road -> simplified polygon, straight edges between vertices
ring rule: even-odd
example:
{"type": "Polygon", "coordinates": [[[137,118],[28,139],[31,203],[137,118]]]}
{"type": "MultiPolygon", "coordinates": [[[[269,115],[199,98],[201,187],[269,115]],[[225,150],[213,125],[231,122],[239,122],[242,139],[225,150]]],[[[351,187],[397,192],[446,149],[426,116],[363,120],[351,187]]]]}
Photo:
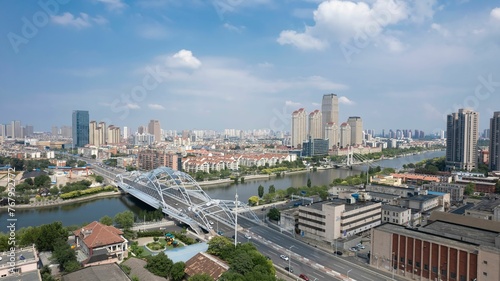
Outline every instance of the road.
{"type": "MultiPolygon", "coordinates": [[[[288,266],[288,262],[280,258],[282,254],[291,257],[290,263],[296,275],[305,274],[312,280],[346,280],[369,281],[381,281],[392,280],[392,276],[386,272],[378,271],[370,267],[366,264],[361,264],[350,261],[304,243],[293,238],[290,234],[281,233],[262,224],[259,225],[242,217],[238,221],[239,226],[244,228],[238,232],[238,242],[252,242],[262,254],[271,258],[274,264],[284,268],[288,266]],[[245,234],[251,235],[252,239],[246,239],[245,234]]],[[[216,215],[209,215],[214,223],[213,228],[222,232],[224,236],[231,237],[234,235],[234,230],[224,223],[219,223],[216,215]]],[[[111,180],[115,179],[117,173],[124,172],[120,170],[108,169],[96,166],[94,168],[96,172],[111,180]]],[[[396,280],[406,280],[396,276],[396,280]]]]}

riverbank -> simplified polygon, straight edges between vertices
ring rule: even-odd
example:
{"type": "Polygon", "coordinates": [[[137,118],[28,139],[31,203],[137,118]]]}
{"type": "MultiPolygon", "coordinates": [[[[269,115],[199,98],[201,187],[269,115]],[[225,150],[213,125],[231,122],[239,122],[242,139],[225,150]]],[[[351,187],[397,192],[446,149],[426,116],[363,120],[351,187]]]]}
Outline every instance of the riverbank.
{"type": "Polygon", "coordinates": [[[47,207],[52,207],[64,205],[74,203],[89,201],[110,197],[120,197],[123,193],[119,191],[111,191],[109,192],[103,192],[82,197],[71,199],[63,200],[59,198],[57,200],[46,202],[42,201],[29,204],[21,204],[13,206],[0,206],[0,210],[8,209],[9,207],[15,209],[35,209],[47,207]]]}
{"type": "MultiPolygon", "coordinates": [[[[234,183],[234,179],[231,179],[227,178],[229,179],[211,180],[204,181],[202,182],[198,182],[198,185],[205,188],[218,187],[222,185],[231,184],[229,183],[234,183]]],[[[263,180],[267,180],[278,177],[276,174],[266,174],[262,175],[251,175],[241,176],[243,177],[245,182],[248,181],[263,180]]],[[[306,173],[310,171],[309,169],[303,169],[303,170],[287,172],[283,172],[282,175],[285,176],[295,174],[306,173]]]]}

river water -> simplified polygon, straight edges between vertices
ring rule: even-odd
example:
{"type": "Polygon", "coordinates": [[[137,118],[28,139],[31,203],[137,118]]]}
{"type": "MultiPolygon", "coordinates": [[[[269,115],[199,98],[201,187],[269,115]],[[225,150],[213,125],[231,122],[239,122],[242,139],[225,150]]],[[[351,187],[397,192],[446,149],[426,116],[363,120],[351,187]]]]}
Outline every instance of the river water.
{"type": "MultiPolygon", "coordinates": [[[[60,221],[65,225],[74,225],[97,220],[106,215],[113,217],[118,213],[128,210],[132,211],[137,215],[141,209],[151,209],[149,206],[129,196],[117,197],[98,199],[92,201],[75,203],[70,205],[65,205],[33,209],[17,209],[15,218],[17,219],[16,228],[46,224],[56,221],[60,221]]],[[[264,185],[266,194],[270,185],[274,185],[276,189],[285,189],[292,186],[294,187],[305,186],[310,177],[312,185],[327,185],[337,178],[344,178],[348,176],[355,175],[367,170],[368,165],[355,165],[352,170],[343,168],[322,170],[315,172],[307,172],[288,175],[284,177],[274,177],[264,180],[248,180],[241,184],[236,185],[232,184],[227,184],[219,186],[203,187],[208,195],[212,198],[217,199],[225,199],[229,200],[234,199],[236,188],[238,188],[239,201],[246,202],[250,196],[257,195],[258,185],[264,185]]],[[[369,165],[401,169],[404,164],[414,163],[431,158],[444,156],[445,151],[433,151],[420,154],[391,159],[387,159],[371,163],[369,165]]],[[[6,210],[0,210],[0,232],[6,232],[7,220],[8,218],[6,210]]]]}

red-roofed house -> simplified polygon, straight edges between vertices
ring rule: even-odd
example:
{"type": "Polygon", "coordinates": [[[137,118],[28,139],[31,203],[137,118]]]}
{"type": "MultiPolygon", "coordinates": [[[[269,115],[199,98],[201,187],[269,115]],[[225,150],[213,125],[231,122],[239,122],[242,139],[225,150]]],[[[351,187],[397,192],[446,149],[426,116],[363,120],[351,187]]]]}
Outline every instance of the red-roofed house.
{"type": "Polygon", "coordinates": [[[115,227],[102,224],[96,221],[94,221],[86,226],[73,232],[75,236],[75,243],[79,250],[87,257],[82,263],[84,266],[88,266],[108,263],[121,262],[125,258],[127,251],[127,245],[128,241],[123,237],[123,232],[115,227]]]}

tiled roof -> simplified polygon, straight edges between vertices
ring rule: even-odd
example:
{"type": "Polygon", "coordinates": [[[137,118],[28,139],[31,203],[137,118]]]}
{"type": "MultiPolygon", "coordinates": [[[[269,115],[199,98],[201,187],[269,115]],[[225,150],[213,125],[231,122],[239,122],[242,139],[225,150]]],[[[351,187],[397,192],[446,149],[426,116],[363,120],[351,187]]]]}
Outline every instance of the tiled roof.
{"type": "Polygon", "coordinates": [[[214,280],[218,280],[222,274],[228,270],[229,266],[223,261],[211,255],[201,252],[186,262],[185,266],[185,272],[188,276],[192,276],[199,273],[205,273],[211,276],[214,280]]]}
{"type": "Polygon", "coordinates": [[[124,233],[122,231],[112,226],[108,226],[95,221],[86,226],[73,232],[77,236],[90,248],[93,248],[120,243],[126,241],[120,236],[124,233]]]}

